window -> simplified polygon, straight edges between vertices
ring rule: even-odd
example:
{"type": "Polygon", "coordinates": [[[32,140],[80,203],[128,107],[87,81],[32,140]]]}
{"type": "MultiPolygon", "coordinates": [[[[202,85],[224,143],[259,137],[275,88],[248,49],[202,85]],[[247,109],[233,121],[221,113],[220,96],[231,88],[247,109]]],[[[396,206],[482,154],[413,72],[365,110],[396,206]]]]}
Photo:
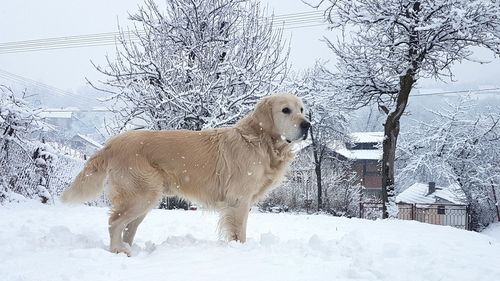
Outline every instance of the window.
{"type": "Polygon", "coordinates": [[[365,160],[364,163],[364,175],[380,175],[381,171],[380,163],[377,161],[371,160],[373,161],[367,160],[365,160]]]}
{"type": "Polygon", "coordinates": [[[437,213],[440,214],[444,215],[445,213],[445,206],[438,206],[437,213]]]}
{"type": "Polygon", "coordinates": [[[375,142],[371,143],[355,143],[348,146],[346,146],[351,148],[349,149],[356,150],[372,150],[377,149],[377,143],[375,142]]]}

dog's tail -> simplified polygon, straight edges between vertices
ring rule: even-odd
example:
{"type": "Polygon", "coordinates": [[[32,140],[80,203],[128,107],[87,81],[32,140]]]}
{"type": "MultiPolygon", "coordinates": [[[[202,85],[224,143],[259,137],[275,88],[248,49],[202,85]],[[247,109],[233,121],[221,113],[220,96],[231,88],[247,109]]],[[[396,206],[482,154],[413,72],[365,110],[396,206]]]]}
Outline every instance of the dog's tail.
{"type": "Polygon", "coordinates": [[[69,188],[65,190],[61,196],[61,201],[65,203],[80,203],[92,200],[100,195],[104,188],[103,183],[106,176],[107,163],[104,156],[105,150],[103,149],[94,154],[87,162],[84,168],[77,176],[69,188]]]}

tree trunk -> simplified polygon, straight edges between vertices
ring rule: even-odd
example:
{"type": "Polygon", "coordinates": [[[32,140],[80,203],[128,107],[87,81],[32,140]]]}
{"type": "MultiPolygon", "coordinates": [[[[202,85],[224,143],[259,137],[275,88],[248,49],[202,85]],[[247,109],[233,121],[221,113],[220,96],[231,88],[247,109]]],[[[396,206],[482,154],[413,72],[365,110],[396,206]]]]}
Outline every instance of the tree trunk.
{"type": "Polygon", "coordinates": [[[409,70],[406,74],[400,78],[400,89],[396,103],[396,109],[388,114],[384,127],[383,153],[382,164],[382,191],[383,213],[383,218],[388,218],[389,214],[387,208],[387,204],[390,202],[394,202],[395,191],[394,182],[394,166],[397,141],[400,130],[400,119],[407,105],[410,92],[415,82],[414,76],[416,72],[409,70]]]}
{"type": "Polygon", "coordinates": [[[493,196],[495,204],[497,217],[497,221],[500,222],[500,215],[499,204],[500,202],[497,200],[495,187],[493,182],[494,181],[490,180],[493,194],[493,196]]]}
{"type": "MultiPolygon", "coordinates": [[[[316,141],[315,136],[312,125],[309,130],[310,131],[311,143],[313,151],[314,162],[315,166],[315,170],[317,186],[317,212],[321,211],[323,203],[322,200],[322,184],[321,163],[321,159],[318,144],[316,141]]],[[[312,114],[310,111],[309,116],[309,120],[312,120],[312,114]]]]}
{"type": "Polygon", "coordinates": [[[382,166],[382,184],[383,218],[388,218],[389,214],[387,208],[388,203],[395,204],[394,169],[395,156],[397,144],[397,140],[400,129],[400,119],[406,108],[408,101],[409,95],[415,82],[415,77],[423,58],[419,56],[418,51],[419,41],[418,31],[414,28],[418,25],[419,19],[418,15],[421,10],[421,5],[420,1],[414,1],[412,7],[407,9],[406,14],[407,19],[415,21],[415,25],[410,28],[409,33],[409,46],[407,59],[410,65],[405,74],[400,77],[400,89],[397,97],[395,110],[390,113],[386,107],[385,111],[388,115],[384,127],[383,155],[382,166]]]}
{"type": "Polygon", "coordinates": [[[317,182],[317,191],[318,199],[317,197],[318,203],[317,212],[318,210],[318,212],[322,210],[323,205],[322,194],[322,183],[321,166],[321,162],[316,162],[315,165],[315,170],[317,182]]]}
{"type": "Polygon", "coordinates": [[[390,197],[394,196],[394,167],[396,146],[400,128],[399,123],[399,119],[395,120],[388,117],[386,122],[384,125],[383,155],[382,162],[382,189],[383,211],[383,218],[388,218],[389,216],[387,209],[387,203],[389,203],[390,197]]]}

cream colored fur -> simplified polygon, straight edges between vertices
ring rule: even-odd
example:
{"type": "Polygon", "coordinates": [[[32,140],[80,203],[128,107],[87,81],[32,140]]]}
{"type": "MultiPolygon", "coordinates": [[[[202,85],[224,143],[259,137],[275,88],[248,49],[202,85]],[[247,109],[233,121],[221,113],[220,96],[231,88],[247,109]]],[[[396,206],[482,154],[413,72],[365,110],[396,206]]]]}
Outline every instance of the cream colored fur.
{"type": "Polygon", "coordinates": [[[110,250],[117,253],[123,252],[130,256],[129,244],[131,245],[138,226],[150,210],[155,207],[162,196],[178,196],[198,203],[205,207],[217,210],[221,215],[219,226],[222,233],[229,239],[244,242],[246,238],[246,226],[250,207],[263,198],[267,192],[280,183],[293,156],[290,142],[299,141],[304,137],[304,128],[299,125],[306,120],[301,109],[303,105],[300,99],[290,94],[275,94],[260,101],[253,112],[232,127],[199,131],[178,130],[172,131],[152,131],[142,130],[125,132],[109,140],[106,146],[89,159],[83,171],[79,173],[72,185],[62,195],[63,202],[74,203],[86,201],[96,197],[102,192],[104,179],[108,179],[112,208],[109,221],[110,243],[110,250]],[[282,111],[286,106],[292,111],[288,115],[282,111]]]}

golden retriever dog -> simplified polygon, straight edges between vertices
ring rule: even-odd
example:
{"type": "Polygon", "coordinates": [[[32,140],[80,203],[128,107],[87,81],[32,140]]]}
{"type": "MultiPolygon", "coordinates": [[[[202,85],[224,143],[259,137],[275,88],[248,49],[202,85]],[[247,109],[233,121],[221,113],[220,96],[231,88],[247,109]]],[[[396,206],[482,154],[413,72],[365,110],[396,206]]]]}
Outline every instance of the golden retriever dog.
{"type": "Polygon", "coordinates": [[[98,196],[103,190],[103,185],[106,178],[109,186],[109,195],[112,205],[109,221],[110,251],[117,253],[124,253],[130,256],[130,249],[138,226],[149,211],[157,205],[162,196],[177,196],[199,203],[204,207],[220,212],[219,231],[226,239],[245,242],[247,219],[251,206],[263,198],[265,194],[282,181],[288,166],[293,158],[292,143],[306,138],[310,124],[305,118],[302,100],[292,94],[275,94],[264,98],[257,103],[255,110],[232,127],[198,131],[180,130],[161,131],[139,130],[122,133],[110,139],[104,147],[93,155],[68,189],[64,191],[61,198],[63,202],[78,203],[90,200],[98,196]]]}

